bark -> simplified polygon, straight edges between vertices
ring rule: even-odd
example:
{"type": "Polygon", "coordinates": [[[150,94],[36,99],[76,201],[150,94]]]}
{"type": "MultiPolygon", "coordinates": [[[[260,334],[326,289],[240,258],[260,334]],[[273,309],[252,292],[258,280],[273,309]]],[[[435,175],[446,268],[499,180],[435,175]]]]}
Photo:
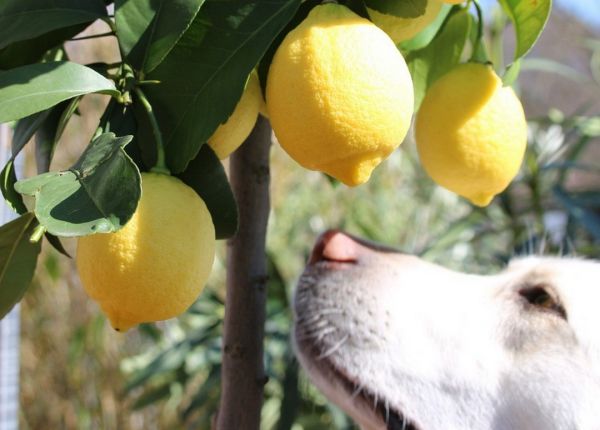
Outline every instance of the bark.
{"type": "Polygon", "coordinates": [[[267,269],[265,251],[266,231],[270,207],[269,188],[270,177],[269,168],[269,153],[271,142],[271,128],[267,120],[260,115],[254,129],[246,141],[232,156],[230,162],[230,180],[239,210],[239,230],[235,237],[229,240],[227,252],[227,282],[222,365],[222,390],[216,426],[217,430],[259,430],[264,385],[266,380],[263,363],[263,348],[266,296],[267,269]]]}

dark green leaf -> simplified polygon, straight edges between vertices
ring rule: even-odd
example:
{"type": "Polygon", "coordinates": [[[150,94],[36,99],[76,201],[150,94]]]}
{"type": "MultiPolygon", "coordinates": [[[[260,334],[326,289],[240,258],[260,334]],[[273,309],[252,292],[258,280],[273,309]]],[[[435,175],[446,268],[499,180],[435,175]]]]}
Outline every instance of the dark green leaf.
{"type": "Polygon", "coordinates": [[[138,397],[132,406],[132,410],[138,410],[150,405],[170,396],[171,394],[170,382],[169,381],[164,384],[156,388],[148,390],[138,397]]]}
{"type": "Polygon", "coordinates": [[[425,14],[427,3],[428,0],[405,0],[401,1],[395,0],[365,0],[365,3],[368,8],[375,10],[381,13],[395,16],[403,18],[416,18],[425,14]]]}
{"type": "Polygon", "coordinates": [[[299,388],[298,362],[293,358],[293,354],[288,350],[286,357],[284,378],[282,382],[283,396],[280,411],[280,416],[277,425],[276,430],[285,430],[292,429],[297,416],[300,413],[301,395],[299,388]]]}
{"type": "MultiPolygon", "coordinates": [[[[591,199],[579,199],[568,192],[559,186],[554,186],[553,191],[555,196],[568,211],[571,216],[598,241],[600,241],[600,215],[595,211],[590,208],[586,207],[586,201],[591,199]]],[[[600,195],[596,194],[595,197],[596,202],[600,202],[600,195]]]]}
{"type": "Polygon", "coordinates": [[[105,133],[94,139],[74,166],[69,170],[58,172],[51,172],[18,182],[15,187],[18,192],[36,197],[35,213],[38,220],[52,234],[60,236],[81,236],[96,233],[114,232],[122,228],[134,213],[141,194],[140,176],[137,168],[122,148],[131,140],[131,136],[117,137],[111,133],[105,133]]]}
{"type": "Polygon", "coordinates": [[[550,15],[552,3],[552,0],[498,0],[503,8],[513,22],[516,33],[516,46],[514,58],[516,60],[527,54],[533,46],[541,34],[550,15]]]}
{"type": "MultiPolygon", "coordinates": [[[[160,85],[147,86],[146,92],[161,125],[169,168],[175,173],[182,172],[218,126],[231,114],[240,98],[248,76],[275,37],[293,15],[299,4],[299,0],[260,0],[250,3],[239,0],[207,0],[194,21],[167,57],[147,78],[161,81],[160,85]]],[[[140,132],[148,131],[140,127],[140,132]]]]}
{"type": "Polygon", "coordinates": [[[223,239],[231,237],[236,233],[238,226],[238,215],[237,206],[225,172],[219,159],[208,145],[204,145],[198,154],[188,165],[185,171],[176,176],[189,186],[194,189],[203,200],[207,206],[211,214],[215,228],[216,235],[217,239],[223,239]]]}
{"type": "Polygon", "coordinates": [[[64,101],[50,109],[48,114],[35,135],[35,155],[38,175],[49,171],[50,165],[56,145],[60,137],[57,133],[60,121],[65,111],[71,103],[68,101],[64,101]]]}
{"type": "Polygon", "coordinates": [[[122,52],[132,66],[147,73],[151,71],[161,63],[193,21],[204,0],[116,0],[115,5],[116,10],[115,14],[117,33],[122,52]]]}
{"type": "Polygon", "coordinates": [[[458,64],[468,38],[472,21],[470,16],[465,9],[451,14],[438,34],[427,47],[410,53],[406,58],[413,81],[415,93],[415,110],[417,111],[427,90],[431,84],[458,64]]]}
{"type": "Polygon", "coordinates": [[[30,284],[35,270],[36,262],[41,246],[41,242],[32,243],[28,240],[37,224],[33,213],[27,213],[0,227],[0,318],[4,317],[23,296],[30,284]]]}
{"type": "Polygon", "coordinates": [[[411,51],[421,49],[427,46],[437,34],[453,6],[444,4],[435,20],[422,30],[412,39],[402,42],[399,46],[404,51],[411,51]]]}
{"type": "Polygon", "coordinates": [[[71,62],[62,61],[60,62],[42,63],[24,66],[6,71],[0,73],[0,123],[22,118],[51,107],[67,99],[90,93],[102,93],[116,96],[120,93],[116,90],[113,82],[105,78],[90,68],[71,62]]]}
{"type": "Polygon", "coordinates": [[[69,27],[58,29],[32,39],[16,42],[0,50],[0,70],[4,70],[21,66],[39,61],[44,58],[47,51],[62,45],[64,41],[69,39],[81,32],[89,25],[86,23],[69,27]]]}
{"type": "MultiPolygon", "coordinates": [[[[125,148],[126,152],[138,167],[140,171],[148,171],[146,160],[143,155],[143,150],[150,150],[153,155],[156,150],[156,145],[154,141],[148,142],[146,146],[138,139],[137,132],[138,126],[136,118],[134,114],[134,108],[140,106],[134,102],[133,106],[127,106],[120,104],[113,98],[109,103],[100,121],[100,127],[105,132],[112,132],[119,136],[132,135],[133,139],[125,148]]],[[[145,111],[141,113],[147,120],[147,114],[145,111]]],[[[144,124],[145,126],[150,127],[150,124],[144,124]]]]}
{"type": "Polygon", "coordinates": [[[125,392],[129,392],[150,381],[151,379],[166,373],[174,371],[179,368],[184,366],[186,358],[191,350],[190,340],[186,339],[174,345],[169,349],[164,351],[154,358],[145,368],[141,369],[133,375],[124,388],[125,392]]]}
{"type": "MultiPolygon", "coordinates": [[[[300,24],[308,15],[313,8],[318,5],[321,4],[322,0],[307,0],[302,2],[291,19],[287,23],[269,46],[262,58],[257,69],[263,93],[265,93],[266,84],[268,72],[273,58],[277,49],[288,33],[300,24]]],[[[364,3],[362,7],[364,8],[364,3]]]]}
{"type": "Polygon", "coordinates": [[[16,174],[14,168],[14,159],[11,157],[0,174],[0,190],[6,202],[13,210],[19,214],[23,214],[28,211],[20,194],[16,192],[14,186],[17,180],[16,174]]]}
{"type": "Polygon", "coordinates": [[[205,404],[210,397],[215,394],[215,389],[218,389],[220,381],[221,368],[220,364],[212,367],[209,374],[204,382],[192,398],[190,404],[182,411],[182,416],[185,420],[195,410],[205,404]]]}
{"type": "Polygon", "coordinates": [[[72,258],[70,254],[66,251],[59,238],[49,233],[46,233],[45,236],[49,244],[50,243],[54,249],[63,255],[69,258],[72,258]]]}
{"type": "Polygon", "coordinates": [[[54,30],[79,24],[91,22],[99,18],[103,18],[107,16],[105,4],[100,0],[3,0],[0,6],[0,49],[18,41],[29,40],[54,30]]]}
{"type": "MultiPolygon", "coordinates": [[[[342,3],[344,5],[358,15],[366,19],[369,19],[367,8],[363,0],[348,0],[342,3]]],[[[307,1],[304,1],[301,6],[307,3],[307,1]]],[[[317,4],[322,3],[318,2],[317,4]]],[[[284,33],[287,34],[287,32],[284,33]]]]}
{"type": "Polygon", "coordinates": [[[12,150],[12,156],[15,157],[24,147],[28,143],[47,117],[50,111],[46,110],[44,111],[38,112],[21,119],[18,121],[14,130],[11,148],[12,150]]]}

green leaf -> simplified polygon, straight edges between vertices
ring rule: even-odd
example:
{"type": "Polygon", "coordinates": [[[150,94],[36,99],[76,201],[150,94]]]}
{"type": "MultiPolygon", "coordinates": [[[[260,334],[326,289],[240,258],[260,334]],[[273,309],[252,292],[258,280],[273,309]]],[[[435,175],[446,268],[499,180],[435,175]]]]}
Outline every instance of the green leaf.
{"type": "Polygon", "coordinates": [[[205,0],[115,0],[115,14],[117,33],[122,52],[132,66],[147,73],[156,68],[173,48],[195,18],[205,0]]]}
{"type": "Polygon", "coordinates": [[[51,107],[67,99],[90,93],[100,93],[116,96],[120,93],[116,90],[113,82],[105,78],[90,68],[71,62],[61,61],[28,65],[6,71],[0,73],[0,123],[22,118],[51,107]]]}
{"type": "MultiPolygon", "coordinates": [[[[59,124],[66,110],[71,106],[71,102],[69,101],[64,101],[48,110],[48,114],[35,134],[35,156],[38,174],[44,173],[49,171],[51,161],[53,157],[54,151],[60,137],[58,133],[59,124]]],[[[71,99],[71,101],[78,100],[78,98],[71,99]]]]}
{"type": "Polygon", "coordinates": [[[542,58],[532,58],[528,57],[520,60],[521,66],[521,70],[528,71],[532,70],[556,74],[571,80],[577,83],[591,83],[591,79],[586,75],[577,70],[573,67],[553,60],[542,58]]]}
{"type": "Polygon", "coordinates": [[[413,81],[415,93],[415,111],[418,109],[427,90],[436,80],[456,66],[459,62],[466,43],[468,39],[472,20],[466,10],[460,10],[449,15],[448,19],[434,40],[425,48],[410,53],[406,59],[413,81]]]}
{"type": "Polygon", "coordinates": [[[403,42],[398,46],[404,51],[411,51],[421,49],[428,45],[438,33],[452,8],[452,6],[444,3],[437,17],[429,25],[419,32],[416,36],[409,40],[403,42]]]}
{"type": "Polygon", "coordinates": [[[170,382],[166,382],[166,383],[156,388],[147,390],[147,391],[140,395],[132,405],[131,408],[134,410],[139,410],[159,401],[172,395],[170,384],[170,382]]]}
{"type": "Polygon", "coordinates": [[[46,119],[50,111],[46,110],[44,111],[38,112],[19,120],[15,127],[11,146],[12,152],[12,156],[15,157],[24,147],[30,140],[46,119]]]}
{"type": "Polygon", "coordinates": [[[519,75],[521,67],[521,60],[517,60],[507,67],[503,75],[502,80],[504,86],[511,86],[517,79],[519,75]]]}
{"type": "Polygon", "coordinates": [[[373,9],[381,13],[395,16],[403,18],[416,18],[425,14],[427,3],[428,0],[405,0],[401,1],[395,0],[365,0],[365,3],[368,8],[373,9]]]}
{"type": "Polygon", "coordinates": [[[0,318],[4,317],[23,296],[30,284],[34,273],[38,254],[41,248],[41,242],[31,243],[29,238],[37,224],[33,213],[27,213],[0,227],[0,318]]]}
{"type": "Polygon", "coordinates": [[[16,174],[14,168],[14,159],[11,157],[0,174],[0,190],[6,202],[13,210],[19,214],[25,214],[28,210],[24,203],[22,196],[16,191],[14,187],[17,180],[16,174]]]}
{"type": "Polygon", "coordinates": [[[194,189],[203,200],[207,206],[211,214],[215,229],[217,239],[223,239],[231,237],[237,232],[238,224],[238,212],[236,203],[225,172],[219,159],[208,145],[204,145],[200,150],[197,156],[190,162],[185,171],[176,176],[189,186],[194,189]]]}
{"type": "Polygon", "coordinates": [[[513,22],[516,34],[516,46],[514,58],[516,60],[522,57],[528,53],[536,42],[543,30],[550,15],[552,4],[552,0],[498,0],[504,10],[513,22]]]}
{"type": "Polygon", "coordinates": [[[557,199],[568,211],[571,217],[572,217],[597,240],[600,240],[600,215],[597,214],[598,206],[594,207],[586,207],[590,205],[590,201],[596,200],[596,204],[600,199],[600,195],[596,193],[591,199],[583,193],[583,198],[573,193],[569,193],[563,188],[559,186],[554,186],[553,191],[554,195],[557,199]]]}
{"type": "Polygon", "coordinates": [[[69,258],[73,257],[67,252],[59,238],[49,233],[46,233],[45,236],[47,240],[56,251],[65,256],[69,258]]]}
{"type": "MultiPolygon", "coordinates": [[[[125,148],[126,152],[138,167],[140,171],[148,171],[149,167],[154,165],[145,163],[144,151],[150,151],[153,155],[157,149],[154,140],[141,142],[137,137],[138,123],[134,114],[134,109],[140,106],[134,102],[133,105],[127,106],[120,104],[113,98],[109,103],[100,121],[100,127],[105,132],[112,132],[118,135],[132,135],[133,139],[125,148]]],[[[144,111],[141,115],[147,119],[147,113],[144,111]]],[[[150,127],[149,123],[144,125],[150,127]]]]}
{"type": "Polygon", "coordinates": [[[99,18],[107,18],[106,8],[101,0],[3,0],[0,6],[0,49],[19,41],[31,39],[57,29],[84,23],[89,23],[99,18]]]}
{"type": "Polygon", "coordinates": [[[58,29],[32,39],[16,42],[0,50],[0,70],[4,70],[18,67],[40,61],[46,52],[63,44],[63,42],[71,38],[84,30],[90,23],[86,23],[58,29]]]}
{"type": "MultiPolygon", "coordinates": [[[[257,68],[263,94],[265,94],[266,84],[268,72],[273,58],[279,46],[290,31],[297,27],[308,15],[313,8],[322,3],[322,0],[304,0],[296,10],[292,18],[291,18],[269,46],[262,58],[257,68]]],[[[367,15],[366,8],[361,0],[355,0],[355,3],[360,2],[367,15]]],[[[356,14],[358,6],[354,5],[352,9],[356,14]]]]}
{"type": "Polygon", "coordinates": [[[46,228],[49,233],[60,236],[81,236],[96,233],[114,232],[122,228],[134,213],[141,194],[141,181],[138,169],[122,148],[131,140],[131,136],[117,137],[112,133],[104,133],[93,140],[73,167],[67,171],[45,173],[16,183],[15,189],[22,194],[35,196],[35,213],[38,220],[46,228]]]}
{"type": "MultiPolygon", "coordinates": [[[[194,21],[166,58],[147,78],[161,81],[160,85],[148,86],[145,91],[156,113],[164,138],[168,165],[172,172],[181,173],[214,131],[233,111],[242,94],[247,78],[275,37],[294,14],[299,5],[300,0],[257,0],[250,3],[240,0],[208,0],[204,4],[194,21]]],[[[140,128],[140,132],[146,132],[146,138],[151,139],[148,129],[140,128]]]]}

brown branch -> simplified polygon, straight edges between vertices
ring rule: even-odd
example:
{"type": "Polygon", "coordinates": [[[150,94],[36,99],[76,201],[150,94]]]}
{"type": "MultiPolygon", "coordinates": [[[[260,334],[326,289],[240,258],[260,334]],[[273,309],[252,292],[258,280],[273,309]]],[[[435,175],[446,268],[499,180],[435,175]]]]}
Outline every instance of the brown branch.
{"type": "Polygon", "coordinates": [[[266,230],[270,206],[269,189],[269,153],[271,142],[271,128],[267,120],[260,115],[254,129],[246,141],[232,156],[230,162],[230,180],[239,209],[239,229],[237,235],[228,242],[227,259],[227,288],[222,367],[222,391],[216,426],[217,430],[231,430],[236,429],[259,430],[264,385],[266,381],[263,365],[263,346],[265,315],[267,274],[265,252],[266,230]]]}

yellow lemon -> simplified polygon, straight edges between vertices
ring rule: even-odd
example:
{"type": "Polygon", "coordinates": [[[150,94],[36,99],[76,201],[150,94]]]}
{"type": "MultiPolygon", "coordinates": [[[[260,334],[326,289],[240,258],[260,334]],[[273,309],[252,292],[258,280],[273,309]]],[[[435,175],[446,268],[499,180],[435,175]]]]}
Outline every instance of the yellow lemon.
{"type": "Polygon", "coordinates": [[[468,199],[477,206],[487,206],[494,196],[504,190],[517,173],[522,162],[526,147],[527,135],[527,124],[521,103],[510,87],[503,87],[501,80],[488,65],[469,63],[457,67],[436,81],[426,94],[416,118],[416,139],[420,160],[427,173],[440,185],[468,199]]]}
{"type": "Polygon", "coordinates": [[[195,191],[176,178],[164,174],[142,173],[142,196],[131,220],[119,232],[81,237],[78,242],[76,264],[84,288],[91,297],[98,302],[116,330],[124,331],[139,323],[169,319],[182,313],[194,302],[202,290],[210,273],[215,253],[215,231],[210,214],[205,204],[195,191]]]}
{"type": "Polygon", "coordinates": [[[459,4],[464,2],[466,0],[440,0],[447,4],[459,4]]]}
{"type": "Polygon", "coordinates": [[[405,61],[390,38],[370,21],[362,18],[343,6],[335,4],[325,4],[314,7],[305,20],[287,35],[277,50],[268,73],[266,96],[267,107],[274,132],[283,149],[297,162],[306,168],[325,172],[350,186],[358,185],[367,181],[373,169],[403,141],[409,127],[413,110],[413,85],[405,61]]]}
{"type": "Polygon", "coordinates": [[[226,158],[242,144],[249,135],[255,125],[259,111],[264,104],[257,73],[254,71],[249,75],[245,89],[240,99],[233,112],[226,122],[220,125],[208,141],[208,145],[212,148],[220,159],[226,158]]]}
{"type": "Polygon", "coordinates": [[[442,2],[439,0],[428,0],[424,14],[415,18],[403,18],[390,15],[379,12],[370,8],[366,8],[372,22],[388,34],[391,39],[397,44],[404,41],[412,38],[422,30],[436,18],[442,7],[442,2]]]}

